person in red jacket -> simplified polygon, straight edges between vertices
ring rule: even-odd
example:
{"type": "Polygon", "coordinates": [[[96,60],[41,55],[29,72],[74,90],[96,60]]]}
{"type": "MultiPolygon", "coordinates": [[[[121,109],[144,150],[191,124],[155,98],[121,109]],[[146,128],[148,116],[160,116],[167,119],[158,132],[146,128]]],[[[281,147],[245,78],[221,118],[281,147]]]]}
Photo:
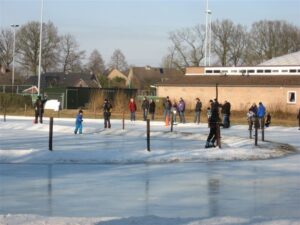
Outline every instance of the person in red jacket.
{"type": "Polygon", "coordinates": [[[133,98],[130,98],[129,104],[128,105],[130,112],[130,119],[131,121],[135,121],[136,117],[135,113],[137,109],[136,103],[135,102],[133,98]]]}

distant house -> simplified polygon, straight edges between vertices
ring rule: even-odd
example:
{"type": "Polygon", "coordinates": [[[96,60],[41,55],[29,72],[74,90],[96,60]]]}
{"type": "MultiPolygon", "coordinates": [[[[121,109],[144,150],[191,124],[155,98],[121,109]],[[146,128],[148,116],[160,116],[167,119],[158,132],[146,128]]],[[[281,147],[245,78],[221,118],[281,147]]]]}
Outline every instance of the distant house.
{"type": "Polygon", "coordinates": [[[111,70],[108,74],[108,76],[107,76],[109,80],[114,80],[121,79],[125,81],[126,83],[125,82],[126,87],[132,88],[136,88],[140,90],[146,90],[150,89],[150,85],[154,85],[155,83],[168,81],[170,79],[182,77],[185,75],[180,71],[175,69],[156,68],[156,67],[145,66],[147,67],[132,67],[127,71],[122,72],[116,69],[111,70]]]}

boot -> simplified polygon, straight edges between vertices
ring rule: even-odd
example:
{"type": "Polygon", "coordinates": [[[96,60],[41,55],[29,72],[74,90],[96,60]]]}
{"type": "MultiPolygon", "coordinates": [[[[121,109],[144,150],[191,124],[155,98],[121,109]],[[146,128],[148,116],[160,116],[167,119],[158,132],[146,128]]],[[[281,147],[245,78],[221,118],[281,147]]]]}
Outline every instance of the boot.
{"type": "Polygon", "coordinates": [[[208,142],[207,140],[205,147],[206,148],[210,148],[209,140],[208,142]]]}

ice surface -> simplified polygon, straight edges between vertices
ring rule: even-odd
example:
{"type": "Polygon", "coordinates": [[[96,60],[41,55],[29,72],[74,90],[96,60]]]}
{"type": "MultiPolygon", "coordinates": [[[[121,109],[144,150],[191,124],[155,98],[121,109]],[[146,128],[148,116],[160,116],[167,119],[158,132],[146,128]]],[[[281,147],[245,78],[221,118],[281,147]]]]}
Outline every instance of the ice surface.
{"type": "Polygon", "coordinates": [[[254,147],[254,140],[248,140],[247,126],[234,126],[229,129],[222,129],[222,149],[203,149],[208,132],[207,123],[200,126],[192,124],[177,125],[172,133],[160,122],[151,122],[151,152],[146,152],[145,123],[141,121],[133,123],[127,122],[123,131],[121,121],[114,120],[112,129],[103,131],[103,121],[84,119],[84,135],[73,135],[75,119],[55,119],[53,152],[48,151],[48,120],[43,124],[33,125],[32,118],[20,117],[8,117],[6,123],[1,122],[0,139],[0,212],[0,224],[18,225],[23,224],[98,224],[102,225],[137,224],[143,225],[154,224],[208,224],[300,224],[300,156],[298,152],[300,148],[298,128],[269,127],[266,131],[266,143],[259,141],[259,147],[254,147]],[[273,158],[269,160],[253,160],[273,158]]]}

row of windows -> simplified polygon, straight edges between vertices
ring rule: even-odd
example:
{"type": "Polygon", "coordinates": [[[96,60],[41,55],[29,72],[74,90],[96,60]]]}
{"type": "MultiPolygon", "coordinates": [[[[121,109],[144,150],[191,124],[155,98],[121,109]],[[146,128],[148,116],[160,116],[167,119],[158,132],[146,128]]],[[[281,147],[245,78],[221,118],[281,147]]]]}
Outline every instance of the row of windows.
{"type": "Polygon", "coordinates": [[[204,71],[208,74],[213,73],[223,74],[232,73],[251,74],[250,73],[280,73],[278,72],[285,73],[300,73],[300,69],[281,70],[272,70],[268,69],[262,70],[263,69],[260,69],[256,70],[224,70],[206,70],[204,71]]]}

